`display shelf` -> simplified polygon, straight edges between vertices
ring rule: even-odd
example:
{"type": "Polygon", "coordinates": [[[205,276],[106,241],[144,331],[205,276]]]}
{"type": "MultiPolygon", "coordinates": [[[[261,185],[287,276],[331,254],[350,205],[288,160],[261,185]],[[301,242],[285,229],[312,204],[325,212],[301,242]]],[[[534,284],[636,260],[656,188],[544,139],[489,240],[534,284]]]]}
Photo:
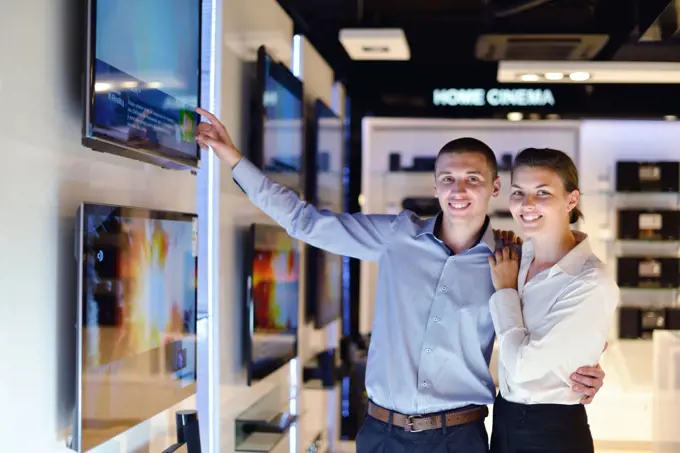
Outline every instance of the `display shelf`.
{"type": "MultiPolygon", "coordinates": [[[[629,224],[619,225],[619,221],[640,222],[641,218],[620,214],[620,211],[647,211],[651,213],[658,211],[680,211],[680,193],[668,191],[615,191],[613,182],[609,178],[599,180],[599,187],[582,193],[582,198],[598,204],[604,215],[604,220],[600,225],[598,239],[604,247],[605,260],[615,276],[618,274],[618,259],[628,257],[663,258],[680,258],[680,239],[657,239],[619,238],[619,230],[629,236],[637,231],[629,224]]],[[[638,316],[642,331],[650,330],[645,326],[645,313],[662,312],[666,309],[676,309],[679,305],[680,289],[672,287],[665,288],[657,287],[630,287],[620,286],[620,310],[626,310],[627,317],[618,319],[618,328],[630,333],[633,328],[630,323],[635,317],[630,310],[639,310],[638,316]]],[[[674,236],[673,232],[666,229],[666,221],[664,216],[664,230],[660,232],[667,236],[674,236]]],[[[662,324],[652,330],[662,330],[666,327],[662,324]]],[[[637,225],[638,233],[645,226],[637,225]]],[[[650,227],[661,229],[661,221],[658,226],[650,227]]],[[[623,341],[648,341],[642,339],[623,341]]],[[[621,343],[626,347],[627,343],[621,343]]]]}
{"type": "Polygon", "coordinates": [[[601,236],[597,239],[605,245],[607,252],[607,259],[631,256],[643,256],[647,257],[652,256],[661,258],[662,257],[680,257],[680,240],[668,240],[664,241],[654,240],[645,240],[621,239],[603,236],[601,236]]]}
{"type": "Polygon", "coordinates": [[[269,433],[263,432],[257,432],[252,434],[245,440],[239,444],[236,449],[237,452],[256,452],[260,453],[265,452],[272,452],[277,445],[286,437],[286,434],[269,433]]]}
{"type": "Polygon", "coordinates": [[[680,192],[666,191],[648,191],[644,192],[640,191],[617,191],[610,188],[601,189],[597,188],[592,190],[586,190],[582,192],[582,195],[597,195],[613,197],[634,196],[634,197],[641,196],[663,196],[676,197],[676,198],[680,196],[680,192]]]}
{"type": "Polygon", "coordinates": [[[667,291],[665,292],[675,291],[677,292],[679,288],[675,287],[645,287],[641,286],[639,287],[623,286],[619,286],[620,291],[667,291]]]}
{"type": "Polygon", "coordinates": [[[668,308],[675,308],[680,307],[680,302],[678,289],[674,289],[666,291],[655,291],[647,292],[644,290],[625,291],[621,289],[621,296],[619,307],[636,308],[644,310],[656,310],[668,308]]]}
{"type": "Polygon", "coordinates": [[[291,388],[291,392],[285,392],[277,386],[236,417],[235,424],[235,438],[236,452],[268,452],[273,450],[279,442],[287,436],[288,432],[301,415],[290,410],[292,400],[297,399],[300,389],[296,387],[291,388]]]}

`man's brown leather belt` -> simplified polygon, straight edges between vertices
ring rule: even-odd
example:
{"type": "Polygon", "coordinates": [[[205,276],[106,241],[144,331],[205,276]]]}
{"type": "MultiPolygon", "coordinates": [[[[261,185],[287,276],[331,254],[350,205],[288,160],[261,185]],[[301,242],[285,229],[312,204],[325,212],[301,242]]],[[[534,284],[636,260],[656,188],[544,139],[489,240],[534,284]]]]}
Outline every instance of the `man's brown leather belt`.
{"type": "Polygon", "coordinates": [[[452,426],[470,423],[476,421],[486,418],[489,412],[487,406],[480,406],[448,412],[441,414],[431,414],[419,416],[409,416],[395,412],[389,410],[376,405],[369,400],[368,405],[368,414],[372,417],[388,424],[390,412],[392,412],[392,424],[402,428],[408,432],[416,432],[442,428],[442,416],[443,414],[446,421],[446,426],[452,426]]]}

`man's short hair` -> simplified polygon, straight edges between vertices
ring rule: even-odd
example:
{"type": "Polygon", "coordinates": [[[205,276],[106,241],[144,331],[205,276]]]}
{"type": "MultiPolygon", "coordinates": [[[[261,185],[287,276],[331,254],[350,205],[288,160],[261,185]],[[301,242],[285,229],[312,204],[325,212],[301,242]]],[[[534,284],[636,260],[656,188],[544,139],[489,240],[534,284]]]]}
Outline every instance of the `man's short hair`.
{"type": "Polygon", "coordinates": [[[445,144],[438,153],[437,160],[441,155],[450,153],[455,154],[464,153],[481,154],[486,160],[492,173],[494,180],[498,175],[498,167],[496,155],[488,145],[477,139],[469,137],[463,137],[451,141],[445,144]]]}

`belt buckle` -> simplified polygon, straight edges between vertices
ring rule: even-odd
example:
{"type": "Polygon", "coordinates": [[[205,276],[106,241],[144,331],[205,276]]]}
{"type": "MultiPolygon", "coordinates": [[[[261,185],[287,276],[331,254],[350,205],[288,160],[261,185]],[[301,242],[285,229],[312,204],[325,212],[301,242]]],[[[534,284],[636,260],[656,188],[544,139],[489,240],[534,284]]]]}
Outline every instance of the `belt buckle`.
{"type": "Polygon", "coordinates": [[[408,416],[406,425],[404,428],[405,431],[415,433],[424,431],[424,429],[421,429],[417,430],[413,428],[415,420],[424,418],[421,416],[408,416]]]}

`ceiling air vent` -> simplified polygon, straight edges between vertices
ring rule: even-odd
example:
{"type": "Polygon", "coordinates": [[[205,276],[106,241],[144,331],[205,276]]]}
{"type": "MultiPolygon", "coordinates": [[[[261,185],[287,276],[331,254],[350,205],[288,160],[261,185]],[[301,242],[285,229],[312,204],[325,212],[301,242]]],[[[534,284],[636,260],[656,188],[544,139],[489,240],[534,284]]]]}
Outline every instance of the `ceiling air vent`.
{"type": "Polygon", "coordinates": [[[578,35],[574,34],[556,35],[552,34],[540,35],[494,35],[488,34],[479,36],[476,45],[476,57],[481,60],[493,61],[504,60],[529,60],[533,61],[556,60],[592,60],[608,41],[608,35],[578,35]]]}

